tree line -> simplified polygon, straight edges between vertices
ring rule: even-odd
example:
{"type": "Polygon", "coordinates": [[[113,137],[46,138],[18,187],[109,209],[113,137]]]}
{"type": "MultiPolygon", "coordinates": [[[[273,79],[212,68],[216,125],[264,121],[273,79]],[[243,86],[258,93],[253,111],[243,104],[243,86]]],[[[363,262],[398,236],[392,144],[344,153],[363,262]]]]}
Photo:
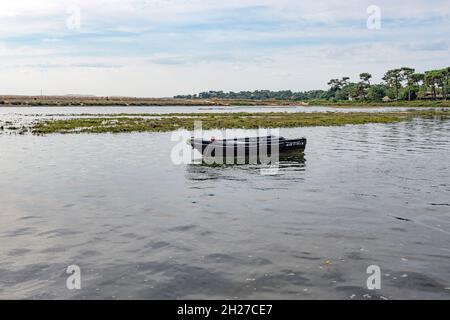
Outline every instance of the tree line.
{"type": "Polygon", "coordinates": [[[418,73],[413,68],[405,67],[389,70],[384,75],[381,83],[377,84],[371,83],[372,75],[369,73],[361,73],[357,82],[352,82],[349,77],[343,77],[339,79],[332,79],[328,82],[329,90],[315,90],[299,92],[294,92],[290,90],[274,91],[267,90],[245,91],[236,92],[210,91],[192,95],[178,95],[173,97],[180,99],[235,99],[258,100],[292,100],[296,101],[319,100],[329,100],[333,101],[348,100],[373,101],[394,100],[405,100],[410,101],[420,99],[429,99],[436,100],[440,99],[447,100],[450,92],[450,67],[418,73]]]}
{"type": "Polygon", "coordinates": [[[372,75],[368,73],[360,73],[358,82],[350,82],[348,77],[344,77],[340,79],[331,79],[328,83],[330,89],[324,94],[323,98],[330,100],[353,100],[382,101],[383,99],[396,100],[406,100],[410,101],[418,99],[442,99],[447,100],[450,87],[450,67],[437,70],[432,70],[421,73],[417,73],[414,68],[405,67],[389,70],[382,77],[383,82],[379,84],[371,84],[370,81],[372,75]]]}
{"type": "Polygon", "coordinates": [[[202,92],[198,94],[190,95],[180,95],[174,96],[174,98],[183,99],[234,99],[257,100],[307,100],[318,99],[322,96],[325,91],[321,90],[316,90],[301,92],[294,92],[290,90],[275,91],[265,90],[258,90],[254,91],[227,92],[219,91],[212,91],[202,92]]]}

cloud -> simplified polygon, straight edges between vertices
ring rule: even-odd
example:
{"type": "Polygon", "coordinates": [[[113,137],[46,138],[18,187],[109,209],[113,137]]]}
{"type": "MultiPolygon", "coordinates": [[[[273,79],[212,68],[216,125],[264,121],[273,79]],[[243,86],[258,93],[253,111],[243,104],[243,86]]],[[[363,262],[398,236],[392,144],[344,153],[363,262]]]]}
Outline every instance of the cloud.
{"type": "Polygon", "coordinates": [[[395,1],[381,0],[315,1],[277,0],[77,0],[1,0],[0,8],[0,80],[17,79],[5,88],[20,94],[37,86],[31,82],[46,83],[54,89],[90,93],[149,95],[169,95],[192,90],[225,89],[239,90],[265,88],[303,90],[324,87],[329,78],[344,75],[357,76],[358,72],[368,71],[379,77],[389,67],[408,65],[422,69],[441,67],[449,58],[450,7],[447,0],[435,0],[432,5],[426,0],[395,1]],[[366,26],[367,7],[374,4],[381,8],[382,26],[381,30],[368,30],[366,26]],[[67,28],[67,20],[75,13],[68,9],[74,6],[80,9],[80,29],[67,28]],[[115,85],[116,76],[119,83],[121,77],[131,82],[129,86],[115,85]],[[96,80],[86,87],[85,77],[96,80]],[[17,74],[18,69],[35,77],[17,74]],[[146,87],[138,81],[154,84],[146,87]]]}
{"type": "Polygon", "coordinates": [[[415,42],[405,45],[406,48],[411,50],[420,51],[442,51],[447,52],[450,48],[450,42],[447,40],[436,40],[438,41],[433,41],[425,43],[419,43],[415,42]]]}

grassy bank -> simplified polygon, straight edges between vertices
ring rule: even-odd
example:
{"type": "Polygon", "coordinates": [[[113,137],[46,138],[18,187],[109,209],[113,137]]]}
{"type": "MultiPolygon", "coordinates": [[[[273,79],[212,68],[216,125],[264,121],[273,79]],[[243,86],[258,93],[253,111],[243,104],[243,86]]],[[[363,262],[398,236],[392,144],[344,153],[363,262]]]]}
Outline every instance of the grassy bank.
{"type": "Polygon", "coordinates": [[[415,118],[437,118],[450,119],[450,110],[443,109],[441,110],[414,110],[403,112],[394,112],[372,113],[361,112],[341,113],[336,112],[316,113],[240,113],[190,114],[166,115],[159,117],[146,117],[142,116],[128,117],[123,116],[111,117],[94,117],[46,120],[35,122],[30,129],[34,134],[67,133],[110,133],[133,132],[161,132],[177,130],[182,128],[192,130],[195,121],[202,121],[203,129],[239,128],[244,129],[290,127],[321,126],[338,126],[352,124],[383,123],[389,123],[405,121],[415,118]]]}
{"type": "Polygon", "coordinates": [[[344,107],[438,107],[450,107],[450,101],[430,101],[432,100],[379,102],[351,101],[348,100],[335,102],[327,100],[311,100],[303,102],[302,101],[269,99],[265,100],[243,99],[185,99],[163,98],[146,98],[124,97],[106,97],[74,96],[0,96],[0,106],[21,106],[25,107],[34,106],[129,106],[297,106],[310,105],[344,107]]]}
{"type": "Polygon", "coordinates": [[[304,103],[299,101],[284,100],[261,100],[239,99],[185,99],[163,98],[147,98],[125,97],[105,97],[61,96],[0,96],[0,106],[21,106],[25,107],[34,106],[48,106],[52,107],[65,106],[263,106],[304,105],[304,103]]]}

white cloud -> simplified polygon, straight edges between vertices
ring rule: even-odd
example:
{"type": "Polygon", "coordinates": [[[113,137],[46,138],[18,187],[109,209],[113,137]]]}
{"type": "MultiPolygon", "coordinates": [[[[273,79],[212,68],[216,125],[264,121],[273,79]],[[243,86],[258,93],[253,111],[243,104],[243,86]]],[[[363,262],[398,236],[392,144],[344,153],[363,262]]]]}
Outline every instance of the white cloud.
{"type": "Polygon", "coordinates": [[[0,77],[3,93],[37,93],[43,86],[48,93],[75,93],[162,96],[213,89],[233,90],[270,89],[304,90],[324,87],[329,78],[345,75],[356,77],[360,71],[372,72],[378,80],[387,68],[408,65],[421,70],[442,66],[449,60],[450,7],[447,0],[436,0],[431,3],[424,0],[396,1],[380,0],[316,1],[278,0],[65,0],[1,0],[0,5],[0,77]],[[366,9],[371,4],[381,7],[383,23],[381,31],[365,29],[366,9]],[[66,28],[67,8],[74,5],[81,8],[81,30],[70,30],[66,28]]]}

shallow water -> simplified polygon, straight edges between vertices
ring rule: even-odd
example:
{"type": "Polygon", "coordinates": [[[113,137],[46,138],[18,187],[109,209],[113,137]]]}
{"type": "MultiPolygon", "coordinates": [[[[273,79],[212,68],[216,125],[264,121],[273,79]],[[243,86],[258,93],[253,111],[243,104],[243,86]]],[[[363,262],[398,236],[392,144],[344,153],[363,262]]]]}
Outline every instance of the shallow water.
{"type": "Polygon", "coordinates": [[[39,121],[53,119],[64,119],[76,117],[80,118],[87,117],[99,117],[103,116],[108,117],[121,114],[130,117],[141,114],[149,115],[154,114],[185,113],[210,113],[267,112],[308,113],[319,112],[386,112],[405,111],[413,109],[418,109],[422,110],[435,108],[422,107],[418,108],[406,107],[370,107],[360,108],[356,107],[348,108],[341,108],[321,106],[160,106],[141,106],[137,107],[117,106],[106,106],[100,107],[92,106],[74,107],[54,107],[45,106],[41,107],[0,107],[0,134],[22,134],[30,132],[30,128],[35,121],[39,121]]]}
{"type": "MultiPolygon", "coordinates": [[[[127,114],[138,113],[154,113],[158,114],[173,113],[210,113],[233,112],[327,112],[331,111],[336,112],[378,112],[399,111],[418,108],[402,107],[367,107],[363,108],[353,107],[338,108],[334,107],[318,106],[160,106],[140,106],[136,107],[128,106],[101,107],[91,106],[77,107],[73,106],[69,107],[52,107],[44,106],[42,107],[0,107],[0,116],[13,115],[32,115],[36,116],[72,114],[118,114],[123,113],[127,114]]],[[[421,107],[420,109],[429,109],[421,107]]]]}
{"type": "Polygon", "coordinates": [[[199,164],[172,164],[171,151],[176,142],[171,141],[171,133],[44,135],[0,135],[0,298],[18,298],[155,299],[176,298],[365,299],[450,298],[450,125],[449,121],[418,120],[407,123],[289,129],[282,129],[281,134],[286,137],[307,136],[308,144],[303,159],[282,163],[278,175],[262,175],[258,165],[210,167],[199,164]],[[73,264],[81,267],[82,289],[71,291],[66,288],[66,267],[73,264]],[[366,286],[368,265],[378,265],[382,271],[381,290],[369,291],[366,286]]]}
{"type": "Polygon", "coordinates": [[[387,112],[404,111],[412,109],[435,109],[424,107],[419,108],[403,107],[370,107],[360,108],[356,107],[348,108],[341,108],[321,106],[166,106],[160,107],[156,106],[124,107],[119,106],[111,107],[98,107],[94,106],[84,107],[52,107],[45,106],[41,107],[0,107],[0,123],[7,121],[12,121],[18,124],[28,124],[34,120],[38,119],[59,118],[66,118],[70,116],[98,115],[127,114],[158,114],[181,113],[218,113],[257,112],[302,112],[306,113],[319,112],[387,112]]]}

